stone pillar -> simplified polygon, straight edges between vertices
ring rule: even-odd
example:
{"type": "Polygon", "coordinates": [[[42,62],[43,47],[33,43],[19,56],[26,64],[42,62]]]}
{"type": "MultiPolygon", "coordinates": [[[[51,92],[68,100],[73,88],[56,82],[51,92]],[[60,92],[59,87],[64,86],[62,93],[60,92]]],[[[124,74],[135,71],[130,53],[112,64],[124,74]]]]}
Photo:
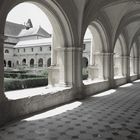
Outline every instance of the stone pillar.
{"type": "Polygon", "coordinates": [[[134,57],[134,74],[138,75],[139,68],[138,64],[139,65],[138,61],[140,59],[138,57],[134,57]]]}
{"type": "Polygon", "coordinates": [[[92,54],[93,56],[92,61],[90,61],[90,66],[88,67],[89,73],[89,77],[88,78],[92,80],[97,79],[104,79],[104,66],[103,68],[104,54],[102,53],[96,53],[92,54]]]}
{"type": "Polygon", "coordinates": [[[127,83],[130,83],[131,82],[130,71],[130,56],[126,56],[127,60],[126,58],[127,68],[126,73],[127,79],[127,83]]]}
{"type": "Polygon", "coordinates": [[[138,76],[140,80],[140,57],[138,57],[138,76]]]}
{"type": "Polygon", "coordinates": [[[116,87],[114,79],[114,53],[103,53],[103,58],[104,64],[103,62],[104,72],[104,78],[109,80],[110,86],[110,88],[115,88],[116,87]]]}
{"type": "Polygon", "coordinates": [[[129,74],[128,71],[129,73],[128,68],[128,61],[129,57],[127,56],[121,56],[122,60],[122,76],[127,77],[129,76],[129,74]]]}
{"type": "Polygon", "coordinates": [[[56,59],[52,62],[53,66],[52,64],[48,69],[48,81],[50,86],[63,86],[80,87],[82,83],[82,48],[69,47],[65,48],[54,48],[55,58],[54,57],[51,59],[56,59]]]}
{"type": "Polygon", "coordinates": [[[3,51],[4,45],[3,47],[4,43],[4,39],[5,39],[4,35],[0,35],[0,102],[4,102],[2,101],[6,100],[6,98],[4,92],[4,55],[3,51]]]}

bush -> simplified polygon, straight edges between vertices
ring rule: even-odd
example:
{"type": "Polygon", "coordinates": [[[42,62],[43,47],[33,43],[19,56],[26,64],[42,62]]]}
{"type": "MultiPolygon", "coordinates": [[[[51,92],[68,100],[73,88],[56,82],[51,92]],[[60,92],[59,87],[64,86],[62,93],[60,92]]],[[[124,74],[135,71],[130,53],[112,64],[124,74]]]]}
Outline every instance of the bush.
{"type": "Polygon", "coordinates": [[[35,87],[44,86],[48,85],[48,79],[46,78],[32,78],[28,79],[22,80],[24,84],[24,87],[27,88],[35,87]]]}
{"type": "Polygon", "coordinates": [[[46,78],[36,78],[22,79],[6,79],[8,78],[4,79],[5,89],[5,91],[18,90],[19,89],[30,88],[44,86],[48,85],[48,79],[46,78]]]}
{"type": "Polygon", "coordinates": [[[4,87],[5,85],[5,91],[15,90],[18,89],[22,89],[23,86],[21,80],[11,79],[4,79],[4,85],[5,83],[4,87]]]}
{"type": "Polygon", "coordinates": [[[34,78],[38,78],[36,77],[40,78],[45,76],[36,75],[32,74],[28,74],[14,73],[9,73],[5,72],[4,75],[5,78],[14,78],[21,79],[34,78]]]}

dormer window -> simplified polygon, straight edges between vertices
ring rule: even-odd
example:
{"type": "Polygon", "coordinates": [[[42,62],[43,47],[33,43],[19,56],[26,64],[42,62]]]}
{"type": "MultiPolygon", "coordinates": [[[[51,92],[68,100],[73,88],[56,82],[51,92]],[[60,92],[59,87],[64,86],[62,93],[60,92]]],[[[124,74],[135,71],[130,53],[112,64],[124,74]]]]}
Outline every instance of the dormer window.
{"type": "Polygon", "coordinates": [[[9,50],[7,49],[6,48],[5,53],[9,53],[9,50]]]}

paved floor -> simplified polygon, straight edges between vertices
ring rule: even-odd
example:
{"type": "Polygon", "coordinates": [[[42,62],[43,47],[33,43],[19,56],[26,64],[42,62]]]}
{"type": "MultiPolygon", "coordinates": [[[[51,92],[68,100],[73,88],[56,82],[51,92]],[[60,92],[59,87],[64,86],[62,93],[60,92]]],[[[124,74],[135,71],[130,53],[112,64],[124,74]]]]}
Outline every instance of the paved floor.
{"type": "Polygon", "coordinates": [[[81,101],[77,101],[63,106],[26,119],[15,123],[1,129],[0,132],[0,140],[140,140],[140,81],[138,81],[133,84],[128,84],[116,90],[110,90],[108,91],[81,101]]]}

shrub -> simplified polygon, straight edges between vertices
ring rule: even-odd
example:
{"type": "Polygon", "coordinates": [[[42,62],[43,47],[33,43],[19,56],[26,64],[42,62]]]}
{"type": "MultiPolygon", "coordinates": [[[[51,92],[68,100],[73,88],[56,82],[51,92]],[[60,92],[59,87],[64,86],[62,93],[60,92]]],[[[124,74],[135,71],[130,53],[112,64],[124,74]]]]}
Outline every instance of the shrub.
{"type": "Polygon", "coordinates": [[[23,86],[21,80],[11,79],[4,79],[4,85],[5,83],[4,87],[5,85],[5,91],[15,90],[18,89],[22,89],[23,86]]]}
{"type": "Polygon", "coordinates": [[[5,89],[5,91],[18,90],[16,89],[30,88],[44,86],[48,85],[48,79],[46,78],[36,78],[22,79],[6,79],[8,78],[4,79],[5,89]]]}
{"type": "Polygon", "coordinates": [[[4,75],[5,78],[12,78],[23,79],[32,78],[36,78],[39,77],[37,78],[43,77],[45,76],[36,75],[32,74],[28,74],[14,73],[9,73],[5,72],[4,75]]]}
{"type": "Polygon", "coordinates": [[[28,79],[22,80],[24,84],[24,87],[27,88],[35,87],[44,86],[48,85],[48,79],[46,78],[32,78],[28,79]]]}

